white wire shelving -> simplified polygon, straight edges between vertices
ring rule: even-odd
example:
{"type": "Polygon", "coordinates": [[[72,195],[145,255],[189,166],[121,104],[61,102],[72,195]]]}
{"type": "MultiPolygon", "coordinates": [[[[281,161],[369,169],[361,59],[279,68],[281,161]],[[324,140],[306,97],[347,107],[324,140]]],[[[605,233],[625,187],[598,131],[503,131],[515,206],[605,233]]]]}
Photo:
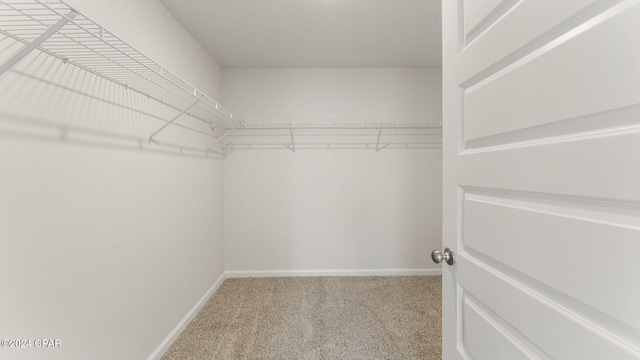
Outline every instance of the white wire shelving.
{"type": "Polygon", "coordinates": [[[400,149],[437,148],[441,147],[441,132],[442,124],[438,122],[381,122],[339,123],[246,123],[242,126],[221,128],[218,140],[220,144],[224,140],[225,144],[219,145],[221,151],[256,149],[280,149],[285,148],[294,152],[298,149],[371,149],[378,151],[385,149],[400,149]]]}
{"type": "Polygon", "coordinates": [[[161,125],[147,136],[151,144],[157,135],[171,124],[201,133],[202,129],[192,128],[179,123],[179,119],[186,116],[204,122],[211,130],[211,140],[206,152],[226,153],[233,150],[250,149],[288,149],[294,152],[298,149],[339,149],[362,148],[380,150],[388,148],[422,148],[441,147],[441,123],[377,122],[351,123],[247,123],[229,110],[190,84],[149,58],[120,38],[61,0],[0,0],[0,78],[7,71],[14,71],[17,64],[35,53],[52,58],[113,83],[168,110],[160,112],[146,112],[145,107],[135,108],[128,106],[131,110],[162,121],[161,125]]]}
{"type": "Polygon", "coordinates": [[[34,51],[39,51],[97,76],[116,83],[129,90],[144,96],[174,110],[173,116],[164,119],[166,123],[149,135],[149,142],[161,131],[182,116],[187,115],[211,125],[242,125],[242,121],[230,111],[190,84],[146,56],[117,36],[60,0],[10,0],[0,2],[0,76],[10,69],[34,51]]]}

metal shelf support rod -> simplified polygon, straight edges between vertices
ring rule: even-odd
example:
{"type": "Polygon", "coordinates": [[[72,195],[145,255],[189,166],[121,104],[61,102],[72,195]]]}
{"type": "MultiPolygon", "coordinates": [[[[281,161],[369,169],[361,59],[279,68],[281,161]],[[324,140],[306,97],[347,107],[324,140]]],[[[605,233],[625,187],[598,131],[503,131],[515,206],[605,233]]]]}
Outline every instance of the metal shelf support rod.
{"type": "Polygon", "coordinates": [[[190,106],[183,110],[173,118],[166,123],[152,134],[150,135],[148,139],[149,143],[151,143],[154,137],[168,126],[170,125],[196,105],[197,105],[200,100],[198,98],[197,100],[193,102],[190,106]]]}
{"type": "Polygon", "coordinates": [[[380,151],[379,150],[379,145],[383,128],[383,124],[381,124],[378,134],[377,138],[376,147],[376,152],[380,151]]]}
{"type": "Polygon", "coordinates": [[[291,142],[292,148],[292,150],[295,154],[296,149],[295,147],[295,143],[293,133],[293,129],[290,129],[291,142]]]}
{"type": "Polygon", "coordinates": [[[72,9],[66,16],[62,16],[60,20],[50,27],[33,41],[29,43],[13,56],[3,64],[0,67],[0,76],[16,64],[35,49],[48,39],[52,35],[57,32],[72,19],[78,14],[72,9]]]}

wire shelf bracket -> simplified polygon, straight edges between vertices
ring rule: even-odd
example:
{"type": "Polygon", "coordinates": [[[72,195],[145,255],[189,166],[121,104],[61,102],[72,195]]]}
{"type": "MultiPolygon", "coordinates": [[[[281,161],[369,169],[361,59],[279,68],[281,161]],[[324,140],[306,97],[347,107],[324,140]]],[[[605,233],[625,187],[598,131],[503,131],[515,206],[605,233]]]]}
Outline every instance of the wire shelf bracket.
{"type": "Polygon", "coordinates": [[[376,144],[376,152],[377,152],[381,149],[379,148],[380,140],[382,135],[383,127],[384,127],[382,123],[381,125],[378,134],[376,144]]]}
{"type": "Polygon", "coordinates": [[[198,99],[195,101],[188,107],[175,116],[165,124],[149,136],[148,141],[149,144],[151,144],[155,136],[167,127],[173,123],[183,115],[186,113],[199,103],[201,101],[198,99]]]}
{"type": "Polygon", "coordinates": [[[290,130],[291,142],[291,149],[295,154],[296,149],[295,147],[295,143],[293,134],[293,130],[292,128],[288,129],[290,130]]]}
{"type": "Polygon", "coordinates": [[[223,142],[224,138],[232,132],[233,132],[233,129],[232,129],[230,130],[229,130],[218,138],[212,145],[211,144],[207,150],[208,151],[212,151],[213,147],[217,144],[219,143],[221,144],[221,148],[223,152],[225,151],[225,147],[223,142]]]}

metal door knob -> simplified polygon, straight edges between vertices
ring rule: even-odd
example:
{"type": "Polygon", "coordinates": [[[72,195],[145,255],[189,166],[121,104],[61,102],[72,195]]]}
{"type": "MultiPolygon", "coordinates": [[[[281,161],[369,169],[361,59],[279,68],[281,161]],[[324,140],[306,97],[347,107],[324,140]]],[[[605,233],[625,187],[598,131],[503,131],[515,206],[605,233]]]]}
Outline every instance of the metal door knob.
{"type": "Polygon", "coordinates": [[[455,263],[455,254],[453,250],[449,248],[445,248],[445,249],[442,253],[438,250],[436,250],[432,251],[431,256],[432,260],[436,263],[440,263],[444,260],[447,264],[452,265],[456,264],[455,263]]]}

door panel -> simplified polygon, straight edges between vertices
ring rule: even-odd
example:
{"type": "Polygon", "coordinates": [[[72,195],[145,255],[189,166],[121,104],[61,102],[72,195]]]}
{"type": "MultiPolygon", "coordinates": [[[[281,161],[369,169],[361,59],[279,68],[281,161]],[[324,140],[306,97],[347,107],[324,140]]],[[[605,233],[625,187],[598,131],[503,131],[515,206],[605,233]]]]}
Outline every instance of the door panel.
{"type": "Polygon", "coordinates": [[[489,26],[493,23],[493,19],[500,16],[504,10],[503,9],[510,7],[510,4],[516,2],[513,0],[487,0],[481,1],[474,0],[470,1],[464,1],[463,4],[464,33],[467,43],[484,31],[489,26]]]}
{"type": "MultiPolygon", "coordinates": [[[[506,325],[502,337],[520,337],[530,343],[529,347],[553,359],[591,359],[595,360],[610,359],[639,359],[640,351],[634,342],[635,333],[629,333],[625,336],[621,335],[629,328],[600,316],[595,319],[589,316],[593,311],[549,290],[543,285],[517,274],[513,270],[501,267],[492,262],[474,255],[468,255],[466,261],[460,261],[458,265],[458,277],[463,280],[460,284],[463,298],[476,298],[476,302],[491,310],[494,318],[503,321],[506,325]]],[[[489,346],[506,340],[488,336],[484,333],[475,333],[489,346]]],[[[507,357],[487,358],[474,356],[473,359],[510,359],[507,357]]],[[[467,315],[461,305],[460,313],[463,320],[467,315]]],[[[539,354],[530,358],[545,358],[539,354]]],[[[472,331],[463,327],[462,331],[472,331]]]]}
{"type": "Polygon", "coordinates": [[[640,127],[634,127],[562,135],[545,139],[536,139],[521,143],[514,143],[471,151],[465,151],[456,156],[458,163],[456,174],[459,178],[458,185],[541,193],[540,197],[546,194],[583,198],[588,201],[619,201],[634,206],[640,205],[640,174],[636,165],[640,163],[640,127]],[[606,152],[593,150],[599,148],[607,148],[606,152]]]}
{"type": "Polygon", "coordinates": [[[531,349],[522,340],[515,336],[515,332],[511,331],[499,318],[489,312],[475,300],[467,296],[463,296],[462,306],[464,335],[462,335],[464,351],[474,358],[487,359],[498,359],[502,358],[516,360],[522,359],[524,360],[536,355],[536,351],[531,349]],[[494,341],[486,341],[487,336],[494,341]]]}
{"type": "Polygon", "coordinates": [[[636,311],[640,300],[640,287],[619,288],[619,282],[608,280],[617,277],[621,283],[633,283],[640,278],[640,267],[634,266],[640,252],[640,209],[626,208],[624,204],[605,204],[538,198],[533,201],[504,196],[491,196],[466,193],[463,205],[463,248],[467,251],[480,253],[503,265],[544,284],[624,323],[640,329],[640,312],[636,311]],[[603,256],[602,239],[607,239],[607,249],[627,249],[624,253],[615,253],[616,261],[604,268],[600,266],[603,256]],[[550,252],[559,258],[541,265],[540,260],[546,258],[550,252]],[[573,266],[566,269],[567,257],[573,266]],[[494,239],[506,239],[499,242],[494,239]]]}
{"type": "MultiPolygon", "coordinates": [[[[576,0],[568,1],[546,0],[526,0],[512,1],[504,0],[501,16],[484,19],[486,30],[477,34],[473,41],[469,41],[469,37],[465,33],[465,38],[459,40],[460,53],[457,59],[458,65],[458,83],[463,84],[467,87],[494,72],[510,64],[572,30],[575,26],[595,17],[608,9],[621,2],[621,0],[600,1],[594,0],[576,0]]],[[[485,1],[479,0],[464,0],[464,7],[486,6],[485,1]]],[[[465,9],[461,15],[466,22],[469,10],[465,9]]]]}
{"type": "MultiPolygon", "coordinates": [[[[640,100],[640,84],[637,80],[640,76],[640,48],[627,45],[635,41],[640,33],[640,7],[627,8],[622,4],[615,7],[572,32],[572,37],[537,51],[508,71],[502,71],[470,88],[465,89],[464,104],[464,139],[470,140],[574,118],[637,104],[640,100]],[[613,82],[616,87],[602,86],[613,82]]],[[[607,127],[606,121],[602,126],[607,127]]],[[[638,124],[640,119],[635,119],[638,124]]]]}
{"type": "Polygon", "coordinates": [[[533,0],[469,3],[473,1],[443,1],[444,186],[443,246],[456,250],[456,264],[443,268],[443,354],[445,359],[640,359],[640,211],[640,40],[640,0],[565,1],[533,0]]]}

